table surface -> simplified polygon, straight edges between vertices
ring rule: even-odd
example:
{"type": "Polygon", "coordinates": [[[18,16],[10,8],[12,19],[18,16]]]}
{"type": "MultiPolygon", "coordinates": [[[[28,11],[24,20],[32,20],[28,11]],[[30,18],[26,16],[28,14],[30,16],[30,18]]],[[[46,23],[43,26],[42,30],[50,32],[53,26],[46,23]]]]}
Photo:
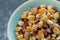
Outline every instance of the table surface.
{"type": "Polygon", "coordinates": [[[7,33],[7,24],[10,17],[14,10],[20,5],[26,1],[28,0],[0,0],[0,40],[8,40],[7,33]]]}
{"type": "Polygon", "coordinates": [[[18,6],[27,1],[28,0],[0,0],[0,40],[8,40],[7,33],[7,24],[10,17],[13,12],[18,6]]]}

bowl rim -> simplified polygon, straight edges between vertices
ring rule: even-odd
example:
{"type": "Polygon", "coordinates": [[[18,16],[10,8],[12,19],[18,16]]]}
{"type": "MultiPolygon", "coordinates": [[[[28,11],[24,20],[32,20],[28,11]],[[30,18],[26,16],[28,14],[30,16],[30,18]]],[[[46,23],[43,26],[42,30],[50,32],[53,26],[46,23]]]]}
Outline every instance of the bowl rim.
{"type": "Polygon", "coordinates": [[[9,33],[10,35],[9,28],[10,27],[9,24],[10,24],[13,17],[18,10],[25,5],[30,2],[32,1],[30,0],[31,1],[27,1],[19,6],[19,8],[18,6],[16,10],[15,8],[15,10],[10,17],[10,18],[7,24],[7,36],[9,40],[10,40],[10,38],[9,33]]]}
{"type": "MultiPolygon", "coordinates": [[[[18,10],[22,7],[28,3],[32,1],[35,1],[33,0],[29,0],[23,3],[19,6],[18,6],[16,10],[15,8],[15,10],[10,17],[9,21],[8,19],[7,28],[7,34],[8,40],[11,40],[9,34],[10,34],[9,29],[10,26],[9,25],[13,17],[18,10]]],[[[52,1],[56,1],[54,2],[60,3],[60,2],[56,0],[50,0],[52,1]]]]}

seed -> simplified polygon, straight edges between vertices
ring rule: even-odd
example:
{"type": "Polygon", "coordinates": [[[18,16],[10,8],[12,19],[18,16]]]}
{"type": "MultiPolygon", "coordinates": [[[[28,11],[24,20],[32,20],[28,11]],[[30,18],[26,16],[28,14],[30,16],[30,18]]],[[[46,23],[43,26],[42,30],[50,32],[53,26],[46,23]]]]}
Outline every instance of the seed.
{"type": "Polygon", "coordinates": [[[37,30],[33,30],[33,31],[36,35],[38,32],[37,30]]]}
{"type": "Polygon", "coordinates": [[[59,19],[58,17],[57,22],[60,26],[60,18],[59,19]]]}
{"type": "Polygon", "coordinates": [[[37,8],[32,8],[31,10],[32,14],[37,14],[37,8]]]}
{"type": "Polygon", "coordinates": [[[22,29],[18,32],[21,34],[25,34],[26,30],[24,29],[22,29]]]}
{"type": "Polygon", "coordinates": [[[33,23],[37,24],[39,21],[39,19],[37,19],[33,21],[35,22],[33,23]]]}
{"type": "Polygon", "coordinates": [[[27,18],[27,19],[33,21],[31,20],[35,20],[35,16],[33,15],[29,15],[27,18]]]}
{"type": "Polygon", "coordinates": [[[22,21],[24,21],[24,18],[21,18],[22,21]]]}
{"type": "Polygon", "coordinates": [[[39,30],[38,33],[39,37],[43,37],[42,38],[44,37],[44,33],[43,30],[39,30]]]}
{"type": "Polygon", "coordinates": [[[51,30],[49,29],[45,30],[49,33],[51,33],[51,30]]]}
{"type": "Polygon", "coordinates": [[[18,23],[19,26],[23,26],[24,24],[24,22],[20,20],[18,23]]]}
{"type": "Polygon", "coordinates": [[[52,25],[51,25],[48,27],[52,30],[54,26],[52,25]]]}
{"type": "Polygon", "coordinates": [[[44,33],[44,37],[47,37],[48,35],[48,33],[45,29],[44,33]]]}
{"type": "Polygon", "coordinates": [[[37,37],[36,40],[38,40],[37,37]]]}
{"type": "Polygon", "coordinates": [[[24,19],[24,23],[28,21],[28,19],[24,19]]]}
{"type": "Polygon", "coordinates": [[[60,18],[58,18],[57,21],[60,22],[60,18]]]}
{"type": "Polygon", "coordinates": [[[48,9],[53,9],[54,10],[55,9],[54,6],[48,6],[48,9]]]}
{"type": "Polygon", "coordinates": [[[33,34],[33,32],[29,32],[29,36],[32,36],[33,34]]]}
{"type": "Polygon", "coordinates": [[[38,6],[37,9],[38,11],[40,8],[40,6],[38,6]]]}
{"type": "Polygon", "coordinates": [[[24,29],[22,29],[22,34],[25,34],[26,30],[24,29]]]}
{"type": "Polygon", "coordinates": [[[23,28],[25,28],[29,25],[25,24],[24,23],[23,28]]]}
{"type": "Polygon", "coordinates": [[[47,8],[47,6],[46,5],[42,5],[39,7],[43,8],[47,8]]]}
{"type": "Polygon", "coordinates": [[[15,30],[17,32],[21,30],[23,28],[21,27],[16,27],[15,30]]]}
{"type": "Polygon", "coordinates": [[[45,29],[49,28],[48,27],[45,23],[42,28],[45,29]]]}
{"type": "Polygon", "coordinates": [[[60,31],[58,27],[54,27],[53,30],[54,33],[56,34],[60,34],[60,31]]]}
{"type": "Polygon", "coordinates": [[[26,31],[28,32],[31,32],[31,27],[26,27],[26,31]]]}
{"type": "Polygon", "coordinates": [[[38,27],[37,30],[41,30],[42,29],[38,27]]]}
{"type": "Polygon", "coordinates": [[[17,39],[22,39],[23,37],[23,35],[19,35],[18,37],[17,35],[17,39]]]}

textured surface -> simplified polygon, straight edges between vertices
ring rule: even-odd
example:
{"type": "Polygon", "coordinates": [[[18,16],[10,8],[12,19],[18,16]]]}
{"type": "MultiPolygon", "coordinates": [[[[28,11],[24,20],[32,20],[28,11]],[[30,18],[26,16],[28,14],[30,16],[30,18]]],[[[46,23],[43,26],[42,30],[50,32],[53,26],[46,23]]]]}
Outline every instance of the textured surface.
{"type": "Polygon", "coordinates": [[[7,24],[10,17],[14,10],[20,5],[26,1],[28,0],[0,0],[0,40],[8,40],[7,35],[7,24]]]}
{"type": "Polygon", "coordinates": [[[7,24],[10,17],[14,10],[20,5],[26,1],[28,0],[0,0],[0,40],[8,40],[7,35],[7,24]]]}

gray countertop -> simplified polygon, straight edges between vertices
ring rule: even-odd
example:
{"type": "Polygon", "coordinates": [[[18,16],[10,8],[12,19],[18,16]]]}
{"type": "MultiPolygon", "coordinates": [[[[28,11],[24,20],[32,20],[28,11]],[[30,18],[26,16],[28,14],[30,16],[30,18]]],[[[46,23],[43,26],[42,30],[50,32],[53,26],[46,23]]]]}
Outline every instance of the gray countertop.
{"type": "Polygon", "coordinates": [[[7,24],[10,17],[14,10],[20,5],[26,1],[28,0],[0,0],[0,40],[8,40],[7,35],[7,24]]]}
{"type": "Polygon", "coordinates": [[[10,17],[14,10],[20,5],[26,1],[28,0],[0,0],[0,40],[8,40],[7,33],[7,24],[10,17]]]}

